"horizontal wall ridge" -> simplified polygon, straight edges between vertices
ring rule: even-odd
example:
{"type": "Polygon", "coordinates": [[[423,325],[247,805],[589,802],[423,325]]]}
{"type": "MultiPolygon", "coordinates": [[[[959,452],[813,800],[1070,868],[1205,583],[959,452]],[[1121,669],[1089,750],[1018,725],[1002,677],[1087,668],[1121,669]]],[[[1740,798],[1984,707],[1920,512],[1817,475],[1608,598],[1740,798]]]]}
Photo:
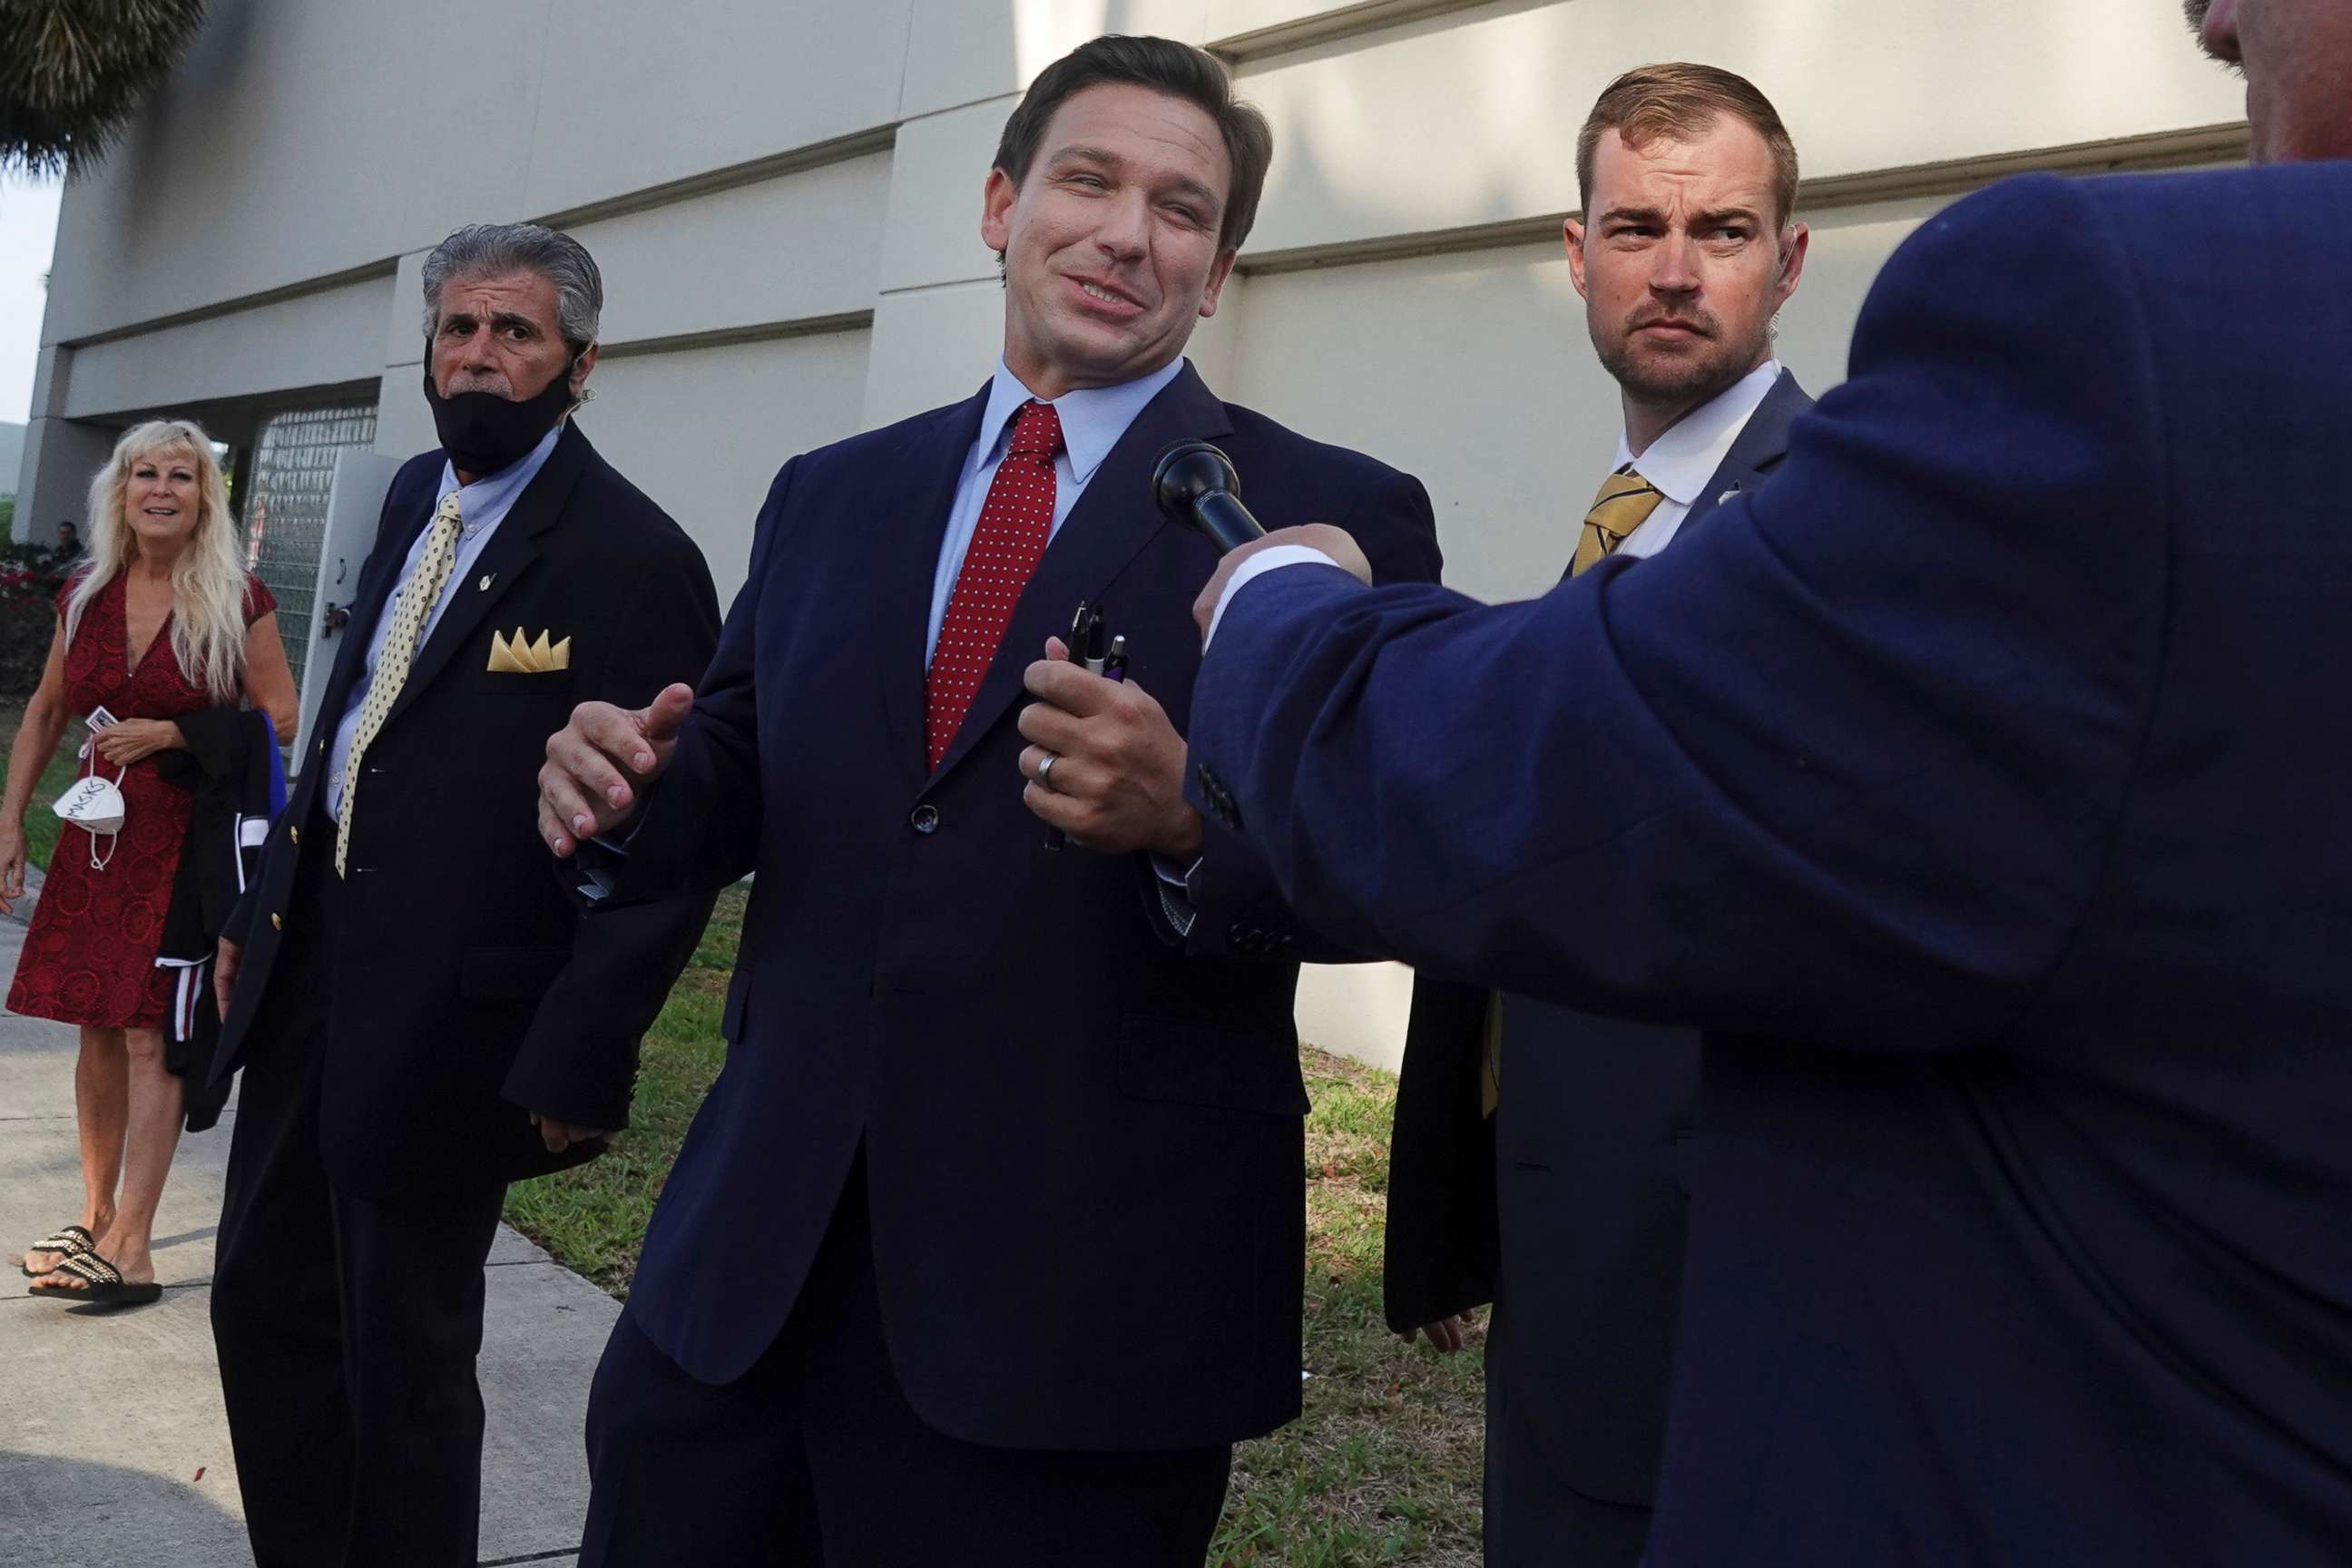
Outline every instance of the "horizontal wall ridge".
{"type": "Polygon", "coordinates": [[[632,357],[720,347],[864,330],[872,327],[875,313],[871,308],[789,321],[744,325],[610,342],[599,345],[600,360],[621,360],[632,357]]]}
{"type": "Polygon", "coordinates": [[[1308,16],[1211,41],[1205,47],[1234,66],[1249,64],[1328,44],[1339,44],[1450,13],[1494,6],[1496,0],[1358,0],[1357,4],[1340,6],[1308,16]]]}
{"type": "Polygon", "coordinates": [[[624,195],[553,212],[532,220],[555,228],[569,228],[640,213],[889,151],[895,146],[898,127],[895,122],[686,176],[624,195]]]}
{"type": "Polygon", "coordinates": [[[93,347],[173,327],[208,321],[335,290],[357,284],[395,278],[398,258],[383,258],[312,279],[265,289],[185,310],[170,313],[50,345],[69,350],[93,347]]]}
{"type": "MultiPolygon", "coordinates": [[[[687,177],[606,201],[586,205],[528,219],[554,228],[568,229],[652,210],[886,152],[896,144],[896,125],[866,131],[687,177]]],[[[95,346],[182,325],[225,317],[361,283],[396,277],[400,258],[381,258],[325,275],[126,324],[55,345],[69,349],[95,346]]],[[[751,331],[783,336],[762,327],[751,331]]],[[[818,331],[841,330],[828,325],[818,331]]]]}
{"type": "MultiPolygon", "coordinates": [[[[2241,121],[2053,147],[2003,153],[1809,180],[1801,186],[1798,216],[1901,199],[1962,195],[2019,174],[2044,172],[2080,175],[2220,164],[2244,161],[2250,146],[2250,127],[2241,121]]],[[[1235,269],[1245,277],[1272,276],[1319,268],[1339,267],[1555,241],[1575,208],[1456,227],[1244,254],[1235,269]]]]}

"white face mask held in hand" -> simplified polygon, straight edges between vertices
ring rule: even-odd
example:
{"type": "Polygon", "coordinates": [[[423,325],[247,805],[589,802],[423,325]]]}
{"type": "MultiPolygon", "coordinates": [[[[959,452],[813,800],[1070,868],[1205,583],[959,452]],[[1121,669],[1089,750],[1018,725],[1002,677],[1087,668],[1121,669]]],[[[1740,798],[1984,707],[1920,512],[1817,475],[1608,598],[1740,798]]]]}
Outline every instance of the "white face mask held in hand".
{"type": "Polygon", "coordinates": [[[68,824],[83,828],[90,837],[90,863],[93,869],[105,869],[115,850],[125,817],[125,802],[119,786],[120,779],[110,781],[96,773],[96,761],[91,759],[92,773],[79,779],[52,805],[54,812],[68,824]],[[105,839],[105,853],[100,857],[99,840],[105,839]]]}

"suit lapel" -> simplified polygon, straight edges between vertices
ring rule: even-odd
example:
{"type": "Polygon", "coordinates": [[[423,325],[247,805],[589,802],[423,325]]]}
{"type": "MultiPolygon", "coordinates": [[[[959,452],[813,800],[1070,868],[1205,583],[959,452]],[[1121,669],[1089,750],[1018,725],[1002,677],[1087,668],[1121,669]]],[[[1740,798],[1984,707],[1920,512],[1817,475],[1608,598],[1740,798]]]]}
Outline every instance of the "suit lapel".
{"type": "MultiPolygon", "coordinates": [[[[556,526],[593,450],[575,425],[568,422],[546,462],[499,524],[463,583],[458,584],[419,652],[384,722],[390,724],[427,688],[541,552],[540,537],[556,526]],[[487,580],[488,588],[476,586],[487,580]]],[[[559,637],[569,633],[561,627],[551,628],[559,637]]]]}
{"type": "MultiPolygon", "coordinates": [[[[341,640],[320,710],[322,741],[328,739],[351,704],[351,693],[364,676],[366,653],[394,588],[400,581],[407,552],[431,519],[436,502],[429,491],[424,496],[400,503],[405,517],[397,539],[382,538],[372,552],[352,600],[348,605],[349,618],[339,635],[341,640]]],[[[425,468],[428,479],[438,471],[425,468]]]]}
{"type": "Polygon", "coordinates": [[[1784,370],[1752,414],[1683,521],[1682,531],[1696,527],[1717,508],[1734,495],[1759,488],[1766,476],[1787,454],[1790,426],[1813,402],[1798,384],[1792,374],[1784,370]]]}
{"type": "Polygon", "coordinates": [[[939,554],[957,487],[986,406],[990,388],[984,384],[974,398],[947,408],[911,433],[875,487],[870,522],[875,531],[874,580],[880,584],[875,667],[881,684],[888,756],[907,772],[906,784],[919,784],[924,753],[926,678],[923,651],[939,554]]]}
{"type": "Polygon", "coordinates": [[[1079,602],[1098,602],[1105,589],[1165,523],[1147,489],[1151,465],[1162,447],[1182,437],[1215,438],[1232,428],[1225,412],[1189,363],[1138,415],[1095,473],[1047,549],[1020,598],[987,672],[934,780],[952,771],[1023,691],[1022,677],[1029,664],[1039,658],[1047,637],[1065,634],[1079,602]]]}

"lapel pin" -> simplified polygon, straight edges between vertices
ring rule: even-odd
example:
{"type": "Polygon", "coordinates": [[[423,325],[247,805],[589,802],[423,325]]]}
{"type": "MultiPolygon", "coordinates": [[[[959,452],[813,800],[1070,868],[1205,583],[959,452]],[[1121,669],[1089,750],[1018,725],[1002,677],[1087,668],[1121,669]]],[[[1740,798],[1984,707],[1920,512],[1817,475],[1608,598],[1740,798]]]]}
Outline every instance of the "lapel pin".
{"type": "Polygon", "coordinates": [[[480,578],[478,585],[478,591],[487,592],[490,589],[496,574],[486,574],[480,578]]]}
{"type": "MultiPolygon", "coordinates": [[[[1735,486],[1718,495],[1717,505],[1724,505],[1740,494],[1739,487],[1735,486]]],[[[486,578],[484,586],[488,586],[486,578]]]]}

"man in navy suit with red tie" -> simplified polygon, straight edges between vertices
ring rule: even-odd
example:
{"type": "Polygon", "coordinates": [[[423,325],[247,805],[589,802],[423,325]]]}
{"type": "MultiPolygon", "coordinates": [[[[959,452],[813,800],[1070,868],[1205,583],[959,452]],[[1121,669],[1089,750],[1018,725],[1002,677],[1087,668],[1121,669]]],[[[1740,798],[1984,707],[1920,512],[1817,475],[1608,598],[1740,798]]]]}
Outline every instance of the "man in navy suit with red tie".
{"type": "Polygon", "coordinates": [[[1262,188],[1271,135],[1210,55],[1164,39],[1101,38],[1045,70],[1011,117],[984,190],[982,235],[1005,258],[1005,349],[993,377],[971,399],[795,458],[780,472],[758,523],[749,575],[699,693],[675,688],[637,713],[589,704],[549,744],[541,830],[559,855],[583,854],[618,905],[758,875],[723,1022],[730,1055],[670,1175],[592,1398],[588,1438],[594,1489],[582,1562],[1199,1568],[1220,1511],[1233,1443],[1278,1426],[1299,1408],[1303,1095],[1292,1018],[1297,933],[1252,861],[1213,852],[1180,784],[1198,638],[1188,612],[1215,547],[1157,513],[1148,476],[1169,441],[1202,437],[1226,448],[1268,523],[1345,519],[1385,579],[1433,580],[1438,563],[1428,499],[1412,479],[1217,400],[1180,356],[1194,321],[1213,312],[1262,188]],[[1039,677],[1065,710],[1025,712],[1024,678],[1083,601],[1128,642],[1129,679],[1071,698],[1067,668],[1039,677]],[[1057,847],[1038,816],[1078,828],[1079,847],[1057,847]]]}

